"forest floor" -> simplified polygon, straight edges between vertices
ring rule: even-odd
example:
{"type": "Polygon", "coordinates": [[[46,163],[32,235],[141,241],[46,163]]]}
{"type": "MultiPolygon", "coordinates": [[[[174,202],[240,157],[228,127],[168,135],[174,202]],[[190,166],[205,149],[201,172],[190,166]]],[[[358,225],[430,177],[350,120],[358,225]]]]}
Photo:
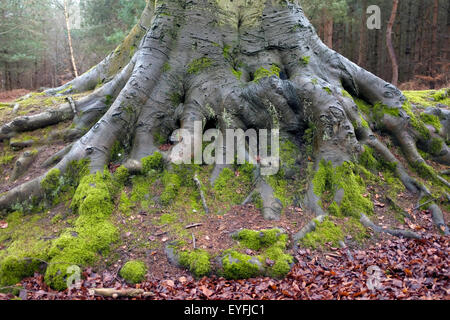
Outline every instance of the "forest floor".
{"type": "MultiPolygon", "coordinates": [[[[204,191],[212,214],[205,215],[192,181],[182,183],[175,198],[169,206],[161,205],[159,199],[164,188],[161,176],[132,176],[114,200],[116,208],[110,220],[119,231],[119,241],[111,246],[111,252],[101,257],[97,264],[83,269],[81,288],[59,292],[51,289],[44,282],[44,276],[37,273],[12,286],[12,293],[0,293],[0,299],[105,299],[89,293],[91,288],[140,288],[151,293],[150,299],[381,299],[450,299],[449,237],[442,237],[431,221],[431,214],[426,210],[417,209],[418,198],[406,190],[389,170],[378,170],[366,183],[367,196],[375,206],[371,220],[381,227],[411,230],[423,235],[423,240],[407,240],[374,233],[371,229],[362,230],[351,218],[330,216],[330,221],[345,232],[346,249],[338,248],[335,239],[295,249],[290,242],[287,252],[295,258],[295,263],[290,273],[283,280],[264,277],[243,280],[228,280],[215,276],[196,279],[186,270],[170,264],[165,251],[166,245],[175,240],[183,242],[181,250],[203,249],[213,255],[238,246],[229,234],[239,229],[260,230],[281,228],[291,237],[313,218],[313,214],[297,206],[294,195],[306,191],[308,158],[304,156],[299,160],[303,165],[298,176],[279,187],[284,201],[292,204],[285,207],[280,221],[265,221],[255,205],[230,205],[230,203],[242,203],[251,190],[251,183],[245,180],[244,169],[236,168],[227,181],[227,191],[211,187],[204,191]],[[148,267],[146,281],[136,285],[129,285],[118,274],[124,263],[131,260],[143,260],[148,267]],[[371,290],[368,285],[370,267],[375,266],[382,270],[379,289],[371,290]]],[[[47,249],[53,239],[57,239],[63,231],[72,227],[76,218],[70,207],[71,194],[62,195],[58,205],[30,215],[21,213],[26,208],[18,207],[16,212],[0,221],[0,259],[13,253],[13,249],[33,248],[37,240],[47,249]]],[[[15,161],[24,150],[15,150],[5,142],[0,143],[0,193],[10,189],[45,172],[41,165],[46,158],[66,146],[67,142],[57,140],[50,144],[39,144],[40,139],[48,137],[55,131],[69,127],[71,123],[63,123],[55,127],[41,129],[19,136],[18,140],[34,140],[33,148],[39,148],[38,156],[27,172],[13,182],[11,178],[15,161]]],[[[36,95],[23,102],[18,115],[33,114],[62,102],[64,98],[48,98],[36,95]]],[[[9,104],[0,105],[0,123],[6,122],[15,116],[12,111],[13,100],[8,100],[9,104]]],[[[436,103],[427,99],[430,93],[424,91],[410,96],[420,113],[420,105],[436,103]]],[[[208,186],[208,181],[212,168],[201,166],[197,176],[204,186],[208,186]]],[[[381,139],[399,159],[403,159],[401,152],[389,138],[380,135],[381,139]]],[[[420,178],[405,162],[405,166],[411,175],[435,191],[435,186],[420,178]]],[[[442,203],[445,221],[450,221],[449,203],[442,203]]],[[[439,172],[447,168],[427,159],[427,163],[439,172]]],[[[111,162],[110,171],[114,172],[118,165],[111,162]]],[[[246,255],[258,254],[247,249],[246,255]]],[[[180,177],[188,177],[182,171],[180,177]]]]}
{"type": "MultiPolygon", "coordinates": [[[[366,249],[339,249],[328,246],[325,251],[312,251],[308,249],[300,249],[295,252],[297,262],[289,274],[282,280],[262,277],[244,280],[228,280],[217,277],[195,279],[185,271],[178,269],[173,272],[168,271],[162,276],[151,275],[141,284],[130,286],[117,277],[117,273],[113,271],[94,272],[91,268],[84,270],[81,288],[61,292],[53,291],[45,285],[42,275],[37,274],[33,277],[24,279],[20,285],[22,289],[18,295],[21,299],[50,300],[58,299],[93,300],[113,299],[93,295],[89,290],[93,288],[110,288],[119,289],[140,288],[152,294],[145,299],[158,300],[287,300],[312,300],[397,299],[450,300],[449,268],[450,238],[436,235],[429,235],[433,228],[430,215],[425,210],[419,213],[424,224],[422,231],[425,235],[423,240],[410,240],[395,238],[379,240],[366,249]],[[369,271],[375,265],[383,271],[379,280],[379,286],[372,290],[368,288],[369,271]]],[[[14,295],[0,294],[0,299],[13,299],[14,295]]],[[[143,299],[142,297],[120,299],[143,299]]]]}

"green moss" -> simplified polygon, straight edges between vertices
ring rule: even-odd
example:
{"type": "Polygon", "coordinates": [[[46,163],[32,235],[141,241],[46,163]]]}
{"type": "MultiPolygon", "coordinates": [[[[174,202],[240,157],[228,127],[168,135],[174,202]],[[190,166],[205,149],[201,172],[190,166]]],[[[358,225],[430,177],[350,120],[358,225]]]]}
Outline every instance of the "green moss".
{"type": "Polygon", "coordinates": [[[122,165],[119,167],[118,167],[114,173],[114,178],[119,184],[123,185],[127,182],[130,175],[130,174],[127,168],[126,168],[122,165]]]}
{"type": "Polygon", "coordinates": [[[166,61],[163,65],[162,70],[163,73],[169,72],[171,69],[171,67],[169,63],[167,62],[166,61]]]}
{"type": "Polygon", "coordinates": [[[210,67],[213,65],[213,61],[209,58],[205,57],[202,57],[191,62],[188,66],[187,72],[190,74],[197,74],[210,67]]]}
{"type": "Polygon", "coordinates": [[[210,256],[208,252],[200,249],[196,249],[196,250],[189,252],[184,251],[179,253],[180,263],[183,266],[189,269],[192,274],[197,277],[201,277],[209,275],[211,271],[211,267],[210,256]]]}
{"type": "Polygon", "coordinates": [[[135,284],[140,283],[145,280],[146,272],[147,274],[147,269],[145,263],[141,261],[135,260],[131,260],[133,261],[128,261],[122,268],[120,271],[120,276],[129,283],[131,284],[135,284]]]}
{"type": "Polygon", "coordinates": [[[310,56],[304,56],[303,58],[302,56],[300,63],[301,61],[301,65],[306,66],[309,64],[310,60],[310,56]]]}
{"type": "Polygon", "coordinates": [[[332,90],[331,89],[327,87],[323,87],[322,89],[327,92],[327,93],[331,95],[332,94],[332,90]]]}
{"type": "Polygon", "coordinates": [[[383,177],[384,175],[385,182],[388,188],[388,194],[392,199],[396,199],[400,193],[404,192],[406,190],[405,187],[401,181],[394,175],[394,171],[388,170],[387,170],[383,172],[383,177]]]}
{"type": "Polygon", "coordinates": [[[130,199],[124,190],[121,194],[120,196],[118,208],[120,212],[124,213],[125,215],[129,215],[131,212],[132,203],[131,203],[130,199]]]}
{"type": "Polygon", "coordinates": [[[160,220],[160,224],[162,225],[166,225],[171,224],[175,222],[177,218],[177,215],[173,214],[166,213],[162,215],[161,214],[160,220]]]}
{"type": "Polygon", "coordinates": [[[263,200],[260,194],[256,192],[252,194],[252,202],[255,206],[257,209],[262,210],[263,208],[263,200]]]}
{"type": "Polygon", "coordinates": [[[131,178],[133,188],[130,196],[130,200],[135,203],[145,200],[147,200],[150,195],[150,187],[154,180],[149,178],[145,176],[135,176],[131,178]]]}
{"type": "Polygon", "coordinates": [[[436,130],[438,132],[442,129],[442,125],[440,121],[439,117],[438,117],[434,115],[425,113],[421,113],[420,116],[421,120],[426,124],[432,125],[436,130]]]}
{"type": "Polygon", "coordinates": [[[433,98],[435,102],[443,102],[449,98],[449,89],[442,89],[432,94],[431,97],[433,98]]]}
{"type": "Polygon", "coordinates": [[[353,98],[353,99],[355,103],[362,112],[367,115],[370,115],[371,113],[372,106],[365,101],[361,99],[357,98],[353,98]]]}
{"type": "Polygon", "coordinates": [[[181,185],[181,180],[179,176],[175,174],[165,171],[162,180],[164,185],[164,189],[160,197],[160,200],[163,205],[168,205],[176,196],[179,189],[181,185]]]}
{"type": "Polygon", "coordinates": [[[182,96],[181,94],[177,92],[174,92],[170,94],[169,98],[172,104],[172,106],[177,107],[182,101],[182,96]]]}
{"type": "Polygon", "coordinates": [[[369,128],[370,128],[369,124],[363,117],[361,113],[360,114],[361,126],[368,129],[369,128]]]}
{"type": "Polygon", "coordinates": [[[0,229],[0,242],[3,248],[0,251],[0,287],[15,285],[24,277],[33,276],[34,272],[44,273],[48,257],[48,253],[51,243],[43,239],[53,235],[55,232],[59,232],[60,224],[52,219],[52,226],[49,228],[50,221],[46,215],[41,213],[37,213],[33,215],[25,215],[20,212],[13,212],[5,218],[8,224],[8,228],[4,229],[0,229]]]}
{"type": "Polygon", "coordinates": [[[272,76],[277,76],[278,78],[281,70],[277,65],[273,64],[272,64],[269,70],[263,67],[260,68],[255,71],[254,76],[254,80],[252,81],[256,82],[260,80],[261,79],[272,76]]]}
{"type": "Polygon", "coordinates": [[[250,191],[253,179],[253,173],[254,167],[249,164],[245,164],[238,168],[239,175],[236,175],[234,171],[229,168],[224,168],[218,177],[215,182],[214,187],[215,194],[219,201],[232,205],[239,204],[243,201],[250,191]]]}
{"type": "Polygon", "coordinates": [[[125,153],[125,151],[123,146],[119,141],[115,141],[111,150],[110,157],[110,161],[112,162],[116,162],[120,161],[123,157],[125,153]]]}
{"type": "Polygon", "coordinates": [[[261,266],[262,262],[257,259],[259,258],[253,257],[233,250],[229,250],[224,253],[221,261],[223,270],[223,276],[228,279],[246,279],[255,277],[261,274],[261,266]]]}
{"type": "Polygon", "coordinates": [[[6,152],[2,152],[2,154],[0,156],[0,165],[5,165],[9,164],[14,160],[15,156],[14,154],[7,151],[6,152]]]}
{"type": "Polygon", "coordinates": [[[253,256],[247,255],[235,250],[227,250],[222,257],[223,273],[226,278],[235,279],[239,279],[253,277],[259,275],[265,274],[269,276],[279,278],[283,277],[290,271],[293,257],[285,253],[288,241],[288,235],[284,233],[279,229],[274,229],[257,231],[244,229],[232,237],[239,242],[240,246],[244,249],[246,248],[258,252],[258,255],[253,256]]]}
{"type": "Polygon", "coordinates": [[[353,98],[349,93],[349,92],[343,89],[342,91],[341,91],[343,96],[349,98],[353,99],[353,98]]]}
{"type": "Polygon", "coordinates": [[[8,256],[1,261],[0,272],[0,286],[9,286],[17,284],[24,278],[28,276],[32,276],[36,272],[41,270],[42,261],[36,259],[30,258],[21,257],[13,256],[8,256]]]}
{"type": "Polygon", "coordinates": [[[241,80],[241,78],[243,74],[244,73],[240,70],[237,70],[233,68],[232,67],[231,71],[234,76],[239,80],[241,80]]]}
{"type": "Polygon", "coordinates": [[[436,180],[436,173],[432,167],[428,165],[424,162],[417,162],[412,165],[412,166],[418,173],[421,177],[427,179],[431,179],[436,180]]]}
{"type": "Polygon", "coordinates": [[[404,111],[405,111],[410,118],[410,122],[412,126],[417,132],[422,140],[425,141],[431,139],[431,135],[428,129],[420,118],[417,118],[415,114],[413,113],[412,108],[409,102],[405,102],[403,106],[404,111]]]}
{"type": "Polygon", "coordinates": [[[48,173],[45,178],[41,181],[41,185],[47,197],[52,197],[56,195],[59,188],[60,184],[61,171],[58,169],[53,169],[48,172],[48,173]]]}
{"type": "Polygon", "coordinates": [[[279,241],[285,241],[285,236],[287,235],[280,233],[282,232],[278,229],[264,230],[260,231],[248,230],[247,229],[240,232],[233,238],[238,241],[247,248],[257,251],[265,247],[268,247],[273,245],[279,241]],[[281,236],[284,238],[280,240],[281,236]]]}
{"type": "Polygon", "coordinates": [[[351,218],[346,221],[345,222],[343,226],[343,231],[345,234],[349,234],[352,238],[354,240],[358,243],[360,244],[362,243],[369,238],[370,238],[370,235],[367,229],[363,226],[359,220],[354,218],[351,218]]]}
{"type": "Polygon", "coordinates": [[[143,173],[148,173],[154,170],[159,172],[163,170],[164,166],[164,162],[162,154],[156,151],[153,155],[146,157],[141,160],[143,168],[143,173]]]}
{"type": "Polygon", "coordinates": [[[364,146],[364,151],[361,155],[359,159],[359,163],[365,168],[369,169],[370,170],[374,170],[378,168],[379,164],[377,160],[375,158],[373,153],[373,149],[367,146],[364,146]]]}
{"type": "Polygon", "coordinates": [[[437,105],[438,103],[446,105],[450,105],[450,99],[448,96],[448,89],[443,89],[438,91],[433,90],[413,91],[403,91],[403,93],[410,103],[423,107],[432,107],[437,105]]]}
{"type": "Polygon", "coordinates": [[[339,206],[337,204],[333,205],[332,210],[333,214],[339,216],[351,216],[359,219],[361,213],[369,214],[369,215],[373,213],[373,205],[371,201],[363,196],[366,192],[365,184],[361,176],[354,173],[358,170],[353,163],[346,162],[334,169],[330,161],[327,163],[322,160],[316,173],[313,180],[314,192],[318,196],[323,198],[324,194],[328,194],[326,200],[332,199],[337,191],[342,189],[344,193],[342,200],[339,206]]]}
{"type": "Polygon", "coordinates": [[[49,254],[51,260],[45,274],[45,280],[48,285],[57,290],[62,290],[66,288],[67,268],[71,265],[85,266],[93,263],[98,259],[98,255],[109,251],[111,243],[118,241],[118,232],[116,228],[109,220],[109,218],[114,209],[112,201],[111,190],[111,176],[100,173],[84,176],[81,181],[73,197],[71,208],[79,215],[74,224],[74,229],[65,231],[60,237],[53,242],[49,254]]]}
{"type": "Polygon", "coordinates": [[[304,246],[316,249],[317,248],[326,244],[327,243],[331,242],[335,247],[339,246],[339,241],[344,240],[344,234],[341,228],[327,218],[321,223],[316,220],[316,227],[315,231],[309,233],[302,239],[300,241],[304,246]]]}
{"type": "Polygon", "coordinates": [[[379,102],[374,105],[371,109],[372,114],[375,121],[379,124],[381,124],[385,115],[388,115],[394,117],[399,117],[400,115],[400,109],[396,108],[392,108],[386,105],[379,102]]]}
{"type": "Polygon", "coordinates": [[[433,137],[429,146],[429,151],[431,155],[438,156],[441,152],[443,148],[444,144],[444,142],[442,139],[435,137],[433,137]]]}

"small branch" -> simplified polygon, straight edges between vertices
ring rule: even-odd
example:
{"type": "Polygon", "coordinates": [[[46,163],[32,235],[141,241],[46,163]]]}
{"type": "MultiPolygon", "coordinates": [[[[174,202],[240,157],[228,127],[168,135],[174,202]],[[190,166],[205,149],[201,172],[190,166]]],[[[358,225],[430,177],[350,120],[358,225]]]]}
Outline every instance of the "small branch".
{"type": "Polygon", "coordinates": [[[428,201],[418,205],[415,208],[414,206],[414,210],[418,210],[418,209],[431,203],[439,199],[437,199],[436,197],[436,199],[432,199],[428,201]]]}
{"type": "Polygon", "coordinates": [[[196,239],[194,234],[192,233],[193,247],[194,251],[196,248],[196,239]]]}
{"type": "Polygon", "coordinates": [[[373,230],[377,233],[386,233],[396,237],[401,237],[413,239],[421,239],[422,237],[418,234],[412,231],[408,230],[407,230],[385,229],[373,223],[366,215],[362,213],[361,216],[360,222],[367,228],[371,228],[373,230]]]}
{"type": "Polygon", "coordinates": [[[75,102],[71,96],[67,96],[69,97],[66,97],[66,99],[68,102],[75,116],[76,115],[77,115],[76,105],[75,102]]]}
{"type": "Polygon", "coordinates": [[[438,175],[437,174],[437,179],[443,183],[445,185],[450,188],[450,183],[444,178],[438,175]]]}
{"type": "Polygon", "coordinates": [[[346,245],[344,241],[339,241],[339,244],[341,248],[345,250],[346,253],[348,258],[350,261],[354,261],[354,259],[350,251],[346,245]]]}
{"type": "Polygon", "coordinates": [[[206,214],[209,214],[209,209],[207,205],[205,197],[203,192],[201,183],[197,176],[197,174],[195,174],[193,179],[199,191],[202,202],[203,207],[206,214]]]}
{"type": "Polygon", "coordinates": [[[195,224],[189,225],[184,228],[186,229],[190,229],[198,227],[204,225],[201,223],[197,223],[195,224]]]}
{"type": "Polygon", "coordinates": [[[119,290],[111,288],[95,288],[89,290],[90,295],[93,295],[105,297],[111,297],[115,299],[119,298],[120,297],[135,297],[140,296],[147,297],[154,296],[154,293],[150,292],[146,292],[142,289],[121,289],[119,290]]]}

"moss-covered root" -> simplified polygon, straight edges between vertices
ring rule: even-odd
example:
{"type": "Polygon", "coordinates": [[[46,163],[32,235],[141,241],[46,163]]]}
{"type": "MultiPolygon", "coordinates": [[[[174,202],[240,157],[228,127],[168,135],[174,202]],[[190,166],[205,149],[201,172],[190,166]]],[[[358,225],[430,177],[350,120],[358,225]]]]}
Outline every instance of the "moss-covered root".
{"type": "Polygon", "coordinates": [[[31,150],[29,150],[24,152],[15,163],[11,178],[14,182],[16,180],[26,172],[30,167],[36,158],[39,153],[39,150],[35,149],[31,150]]]}
{"type": "Polygon", "coordinates": [[[226,250],[220,257],[220,262],[221,268],[218,273],[228,279],[244,279],[264,275],[277,278],[281,278],[287,275],[291,268],[293,261],[293,257],[285,252],[288,242],[288,236],[282,229],[272,229],[259,231],[247,230],[242,230],[231,235],[233,239],[239,242],[239,249],[235,250],[226,250]],[[247,254],[247,249],[256,253],[252,255],[247,254]]]}
{"type": "Polygon", "coordinates": [[[122,268],[119,273],[122,278],[127,282],[131,284],[135,284],[143,282],[145,278],[147,272],[147,268],[144,262],[137,260],[131,260],[133,261],[128,261],[122,268]]]}
{"type": "Polygon", "coordinates": [[[112,243],[118,240],[118,232],[116,228],[109,220],[111,214],[114,208],[112,200],[114,187],[111,175],[100,173],[93,175],[88,175],[82,178],[72,201],[71,208],[79,215],[72,229],[67,229],[58,239],[54,240],[50,249],[49,254],[51,260],[45,274],[45,282],[53,288],[57,290],[63,290],[67,287],[66,280],[67,280],[69,267],[73,265],[82,266],[90,265],[96,262],[103,254],[107,253],[112,243]]]}
{"type": "Polygon", "coordinates": [[[274,191],[272,187],[262,179],[259,179],[256,190],[255,192],[259,194],[262,201],[262,214],[265,220],[271,220],[276,221],[280,220],[283,207],[282,203],[279,199],[275,197],[274,191]]]}
{"type": "Polygon", "coordinates": [[[327,216],[325,215],[321,215],[312,220],[307,224],[298,232],[293,236],[294,246],[298,247],[298,242],[306,237],[306,235],[316,230],[317,225],[323,223],[327,216]]]}

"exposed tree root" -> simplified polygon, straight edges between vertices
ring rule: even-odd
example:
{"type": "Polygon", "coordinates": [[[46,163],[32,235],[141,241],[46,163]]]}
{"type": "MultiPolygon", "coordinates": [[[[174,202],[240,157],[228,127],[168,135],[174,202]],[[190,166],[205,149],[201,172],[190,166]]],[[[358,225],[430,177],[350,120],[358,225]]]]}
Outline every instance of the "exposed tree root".
{"type": "Polygon", "coordinates": [[[25,151],[19,158],[15,163],[13,171],[11,175],[11,179],[14,181],[16,180],[26,172],[36,158],[39,153],[40,150],[36,149],[36,150],[29,151],[25,151]]]}
{"type": "Polygon", "coordinates": [[[377,233],[385,233],[389,234],[393,236],[406,238],[417,239],[421,239],[420,235],[412,231],[408,230],[397,230],[385,228],[379,226],[374,224],[365,214],[361,214],[361,222],[366,228],[370,228],[371,229],[377,233]]]}
{"type": "Polygon", "coordinates": [[[309,233],[315,231],[316,227],[317,227],[317,223],[321,223],[324,221],[327,216],[325,215],[321,215],[319,216],[318,216],[312,220],[307,224],[298,232],[293,236],[294,245],[297,246],[298,242],[302,239],[309,233]]]}
{"type": "Polygon", "coordinates": [[[206,214],[209,214],[209,209],[206,202],[206,198],[205,197],[202,189],[202,185],[196,174],[194,176],[194,181],[200,194],[201,199],[202,203],[202,205],[206,214]]]}

